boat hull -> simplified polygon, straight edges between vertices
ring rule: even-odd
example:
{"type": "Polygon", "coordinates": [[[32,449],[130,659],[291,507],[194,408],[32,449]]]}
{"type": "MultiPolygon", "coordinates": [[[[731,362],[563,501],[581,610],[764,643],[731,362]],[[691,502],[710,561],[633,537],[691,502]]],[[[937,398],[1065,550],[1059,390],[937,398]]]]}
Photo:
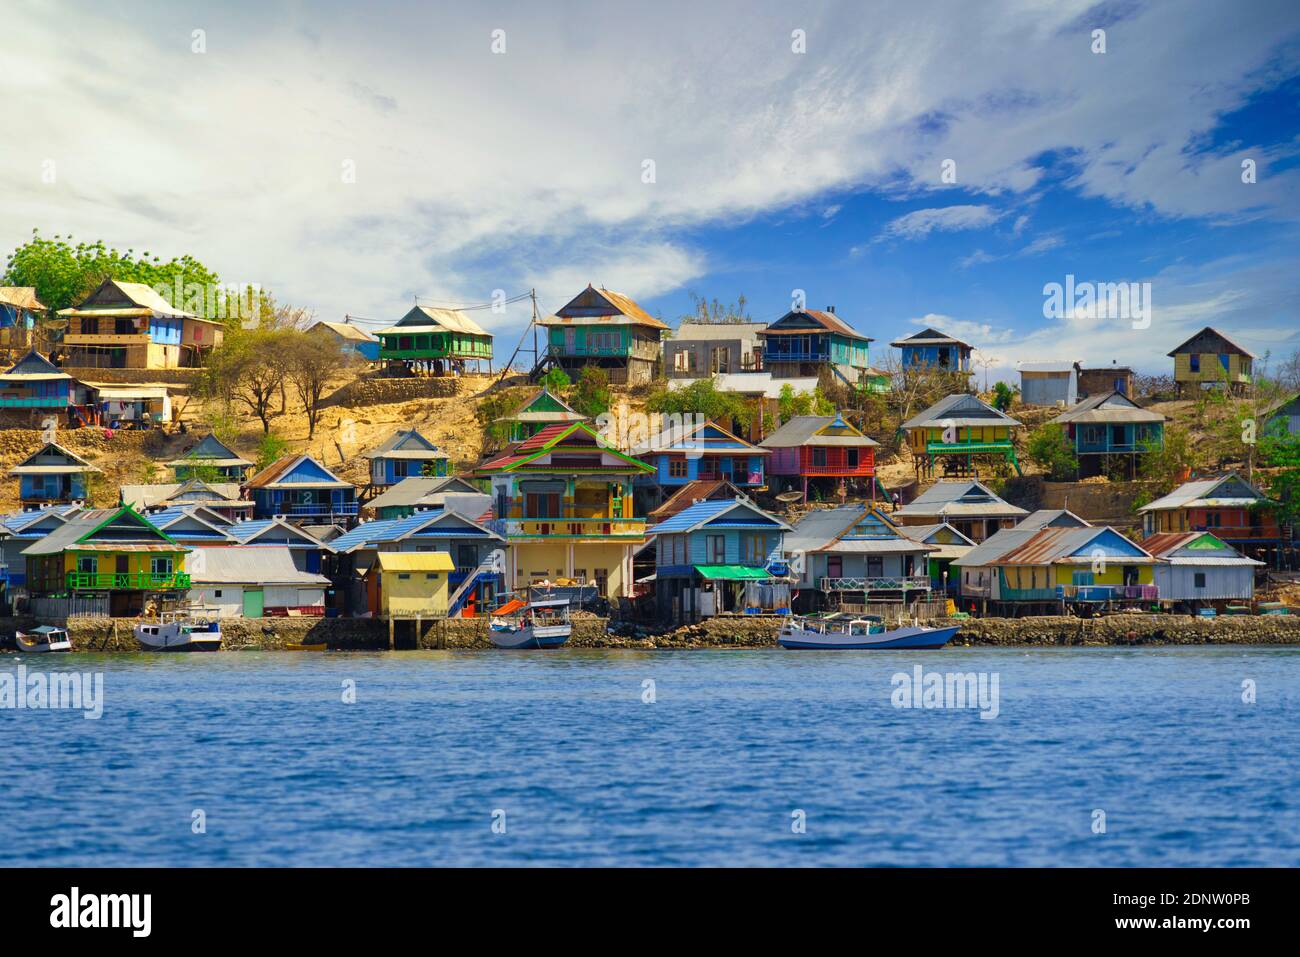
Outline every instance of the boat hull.
{"type": "Polygon", "coordinates": [[[67,637],[51,642],[30,641],[21,633],[16,633],[15,638],[16,646],[20,652],[32,654],[71,652],[71,642],[67,637]]]}
{"type": "Polygon", "coordinates": [[[213,625],[204,630],[191,630],[174,624],[152,625],[139,624],[135,626],[134,633],[142,650],[150,652],[185,653],[219,651],[222,639],[220,631],[213,625]]]}
{"type": "Polygon", "coordinates": [[[941,648],[949,642],[959,629],[959,626],[936,628],[913,625],[904,626],[876,634],[856,635],[817,632],[794,625],[787,625],[778,636],[778,643],[781,647],[794,650],[878,650],[901,649],[917,650],[941,648]]]}
{"type": "Polygon", "coordinates": [[[566,643],[571,634],[571,625],[528,628],[522,628],[515,630],[491,628],[489,632],[489,638],[496,647],[508,649],[541,649],[558,647],[566,643]]]}

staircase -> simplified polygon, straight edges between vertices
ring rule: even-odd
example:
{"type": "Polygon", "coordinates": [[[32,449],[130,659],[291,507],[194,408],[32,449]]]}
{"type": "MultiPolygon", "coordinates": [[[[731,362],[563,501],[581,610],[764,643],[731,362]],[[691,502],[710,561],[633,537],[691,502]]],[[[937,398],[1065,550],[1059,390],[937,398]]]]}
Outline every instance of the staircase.
{"type": "Polygon", "coordinates": [[[447,617],[452,618],[458,616],[476,585],[488,578],[500,575],[504,568],[504,551],[496,548],[470,573],[451,596],[448,604],[447,617]]]}

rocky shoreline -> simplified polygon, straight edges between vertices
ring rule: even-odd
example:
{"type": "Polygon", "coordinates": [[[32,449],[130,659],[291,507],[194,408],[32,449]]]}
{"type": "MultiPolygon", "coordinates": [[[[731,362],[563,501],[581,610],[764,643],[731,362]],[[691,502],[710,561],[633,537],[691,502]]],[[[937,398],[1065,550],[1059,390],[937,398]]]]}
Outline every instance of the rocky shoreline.
{"type": "MultiPolygon", "coordinates": [[[[954,645],[996,647],[1184,645],[1300,645],[1300,616],[1228,616],[1212,619],[1173,615],[1116,615],[1095,619],[1053,616],[1016,619],[992,618],[962,620],[954,645]]],[[[607,618],[576,615],[569,647],[601,649],[775,648],[781,619],[773,617],[716,618],[658,635],[631,628],[626,635],[610,633],[607,618]]],[[[227,619],[223,622],[224,650],[279,650],[289,643],[326,643],[331,650],[381,650],[389,648],[386,622],[368,619],[301,618],[227,619]]],[[[445,649],[490,649],[485,618],[423,622],[418,637],[411,622],[398,635],[397,648],[445,649]]],[[[75,618],[67,624],[75,652],[133,652],[138,650],[129,619],[75,618]]],[[[15,628],[32,627],[31,620],[0,619],[0,634],[11,634],[15,628]]]]}

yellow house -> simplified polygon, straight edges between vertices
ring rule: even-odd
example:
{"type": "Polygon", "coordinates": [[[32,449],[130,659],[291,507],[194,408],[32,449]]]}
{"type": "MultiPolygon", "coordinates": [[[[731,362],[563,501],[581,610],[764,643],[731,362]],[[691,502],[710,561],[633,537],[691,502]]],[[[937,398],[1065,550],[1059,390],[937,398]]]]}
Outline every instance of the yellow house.
{"type": "Polygon", "coordinates": [[[1175,359],[1174,379],[1180,396],[1186,386],[1195,389],[1226,388],[1233,392],[1242,392],[1251,381],[1253,354],[1233,342],[1212,327],[1206,327],[1167,354],[1175,359]]]}
{"type": "Polygon", "coordinates": [[[446,616],[449,602],[449,576],[456,569],[451,556],[448,552],[434,551],[430,552],[378,552],[374,563],[366,573],[365,580],[369,610],[377,617],[406,618],[432,618],[446,616]]]}
{"type": "Polygon", "coordinates": [[[520,591],[537,582],[594,584],[602,597],[613,599],[632,595],[632,551],[645,540],[645,518],[633,516],[633,477],[654,474],[655,468],[617,450],[584,421],[551,425],[478,467],[473,476],[490,479],[496,518],[490,526],[508,539],[506,589],[520,591]]]}
{"type": "Polygon", "coordinates": [[[1021,426],[1019,422],[973,395],[959,393],[948,396],[902,424],[918,478],[933,478],[936,463],[945,462],[949,474],[974,474],[976,462],[1001,459],[1013,466],[1019,475],[1020,469],[1015,453],[1012,430],[1021,426]]]}

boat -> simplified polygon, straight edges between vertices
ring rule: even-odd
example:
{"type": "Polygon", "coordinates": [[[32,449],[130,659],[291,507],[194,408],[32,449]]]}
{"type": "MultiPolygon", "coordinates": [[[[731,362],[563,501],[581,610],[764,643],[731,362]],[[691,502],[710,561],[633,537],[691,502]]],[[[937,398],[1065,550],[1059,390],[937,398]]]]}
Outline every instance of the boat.
{"type": "Polygon", "coordinates": [[[282,648],[287,651],[306,652],[321,652],[326,651],[328,647],[327,642],[322,641],[320,642],[305,642],[301,643],[293,642],[286,643],[282,648]]]}
{"type": "Polygon", "coordinates": [[[778,644],[786,649],[831,649],[854,650],[879,649],[930,649],[941,648],[953,638],[961,626],[929,627],[915,622],[888,629],[878,616],[857,617],[839,616],[823,618],[791,616],[787,620],[777,638],[778,644]]]}
{"type": "Polygon", "coordinates": [[[214,619],[193,616],[182,612],[173,613],[165,612],[158,621],[141,621],[134,626],[134,633],[143,650],[162,652],[194,652],[219,650],[222,638],[218,622],[214,619]]]}
{"type": "Polygon", "coordinates": [[[41,625],[28,632],[16,631],[15,636],[15,643],[21,652],[31,653],[71,652],[71,642],[65,629],[47,625],[41,625]]]}
{"type": "Polygon", "coordinates": [[[498,608],[490,620],[489,638],[496,647],[511,649],[534,649],[559,647],[569,639],[572,629],[569,613],[570,603],[567,598],[522,601],[515,599],[498,608]]]}

